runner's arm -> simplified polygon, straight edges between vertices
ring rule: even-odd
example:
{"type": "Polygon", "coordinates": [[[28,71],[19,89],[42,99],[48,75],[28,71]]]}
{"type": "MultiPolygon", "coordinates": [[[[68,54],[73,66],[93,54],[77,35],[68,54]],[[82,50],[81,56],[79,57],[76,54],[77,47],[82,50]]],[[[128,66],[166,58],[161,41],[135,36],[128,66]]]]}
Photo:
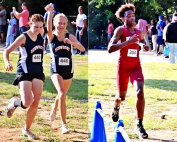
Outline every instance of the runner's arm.
{"type": "Polygon", "coordinates": [[[122,38],[123,34],[123,28],[121,27],[117,28],[116,28],[114,32],[113,36],[110,41],[108,45],[108,53],[111,53],[119,50],[125,47],[130,44],[134,43],[138,41],[138,39],[137,35],[133,35],[129,40],[119,43],[117,42],[122,38]]]}
{"type": "Polygon", "coordinates": [[[52,8],[53,4],[50,4],[46,7],[48,7],[48,11],[47,22],[47,37],[49,41],[50,42],[51,42],[54,36],[53,34],[52,27],[52,16],[53,6],[52,8]]]}
{"type": "Polygon", "coordinates": [[[26,38],[23,34],[18,37],[17,38],[8,48],[4,50],[3,54],[3,58],[5,63],[9,63],[9,54],[20,46],[24,46],[25,40],[26,42],[26,38]]]}
{"type": "Polygon", "coordinates": [[[67,39],[67,43],[71,44],[73,46],[83,52],[85,51],[85,50],[84,46],[80,43],[74,35],[70,34],[69,35],[69,42],[67,39]]]}

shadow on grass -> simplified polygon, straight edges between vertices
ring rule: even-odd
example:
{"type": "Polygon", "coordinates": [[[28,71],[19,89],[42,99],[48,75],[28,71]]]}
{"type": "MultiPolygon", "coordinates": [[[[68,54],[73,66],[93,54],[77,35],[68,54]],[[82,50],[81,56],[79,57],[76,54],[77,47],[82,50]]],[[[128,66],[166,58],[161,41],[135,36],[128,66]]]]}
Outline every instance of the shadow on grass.
{"type": "MultiPolygon", "coordinates": [[[[79,100],[83,99],[82,100],[87,102],[88,98],[88,80],[82,79],[77,79],[73,78],[73,80],[68,92],[67,95],[70,99],[75,99],[79,100]]],[[[47,76],[45,79],[43,90],[44,91],[45,91],[49,94],[45,96],[45,93],[43,93],[42,99],[49,100],[53,100],[57,94],[57,92],[52,82],[50,77],[47,76]]],[[[0,82],[2,83],[6,83],[13,86],[12,83],[14,80],[16,76],[16,74],[14,73],[4,72],[0,72],[0,82]]],[[[2,93],[1,91],[0,95],[6,95],[6,92],[2,93]]],[[[15,94],[12,95],[19,95],[19,92],[15,93],[14,91],[15,94]]],[[[8,90],[8,86],[4,86],[7,87],[7,92],[8,90]]],[[[15,85],[14,87],[16,87],[15,85]]]]}
{"type": "Polygon", "coordinates": [[[12,85],[12,83],[14,80],[16,76],[16,74],[15,73],[5,72],[0,72],[0,82],[3,83],[1,82],[7,83],[12,85]]]}
{"type": "Polygon", "coordinates": [[[86,134],[90,135],[90,133],[88,132],[86,132],[74,130],[72,131],[71,129],[71,132],[76,133],[82,134],[86,134]]]}
{"type": "Polygon", "coordinates": [[[167,140],[156,138],[148,138],[148,140],[158,141],[165,142],[177,142],[174,140],[167,140]]]}
{"type": "Polygon", "coordinates": [[[177,85],[177,81],[171,80],[161,79],[163,80],[158,79],[160,80],[154,79],[145,79],[145,86],[147,86],[151,88],[155,88],[164,90],[177,91],[176,87],[177,85]]]}

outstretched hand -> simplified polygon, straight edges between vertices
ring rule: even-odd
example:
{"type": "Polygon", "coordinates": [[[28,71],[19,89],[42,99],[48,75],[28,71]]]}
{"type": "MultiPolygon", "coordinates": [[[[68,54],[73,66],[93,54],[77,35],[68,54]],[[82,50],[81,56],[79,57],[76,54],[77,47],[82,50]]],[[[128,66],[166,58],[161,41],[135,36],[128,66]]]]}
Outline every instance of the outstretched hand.
{"type": "Polygon", "coordinates": [[[54,8],[53,4],[51,3],[47,5],[46,5],[45,9],[46,11],[50,11],[53,12],[54,8]]]}
{"type": "Polygon", "coordinates": [[[14,13],[16,10],[16,8],[14,7],[12,7],[14,13]]]}

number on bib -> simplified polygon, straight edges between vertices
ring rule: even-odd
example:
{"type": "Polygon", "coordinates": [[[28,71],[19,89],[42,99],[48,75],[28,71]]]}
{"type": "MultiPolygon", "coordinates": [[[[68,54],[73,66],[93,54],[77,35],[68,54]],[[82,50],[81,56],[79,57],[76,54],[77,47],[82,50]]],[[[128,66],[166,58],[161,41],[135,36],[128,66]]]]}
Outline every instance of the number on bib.
{"type": "Polygon", "coordinates": [[[59,58],[59,65],[66,66],[70,65],[69,64],[69,59],[67,58],[59,58]]]}
{"type": "Polygon", "coordinates": [[[42,61],[41,58],[41,54],[34,54],[32,57],[32,62],[41,62],[42,61]]]}
{"type": "Polygon", "coordinates": [[[128,51],[127,56],[130,57],[137,57],[137,50],[135,49],[128,49],[128,51]]]}

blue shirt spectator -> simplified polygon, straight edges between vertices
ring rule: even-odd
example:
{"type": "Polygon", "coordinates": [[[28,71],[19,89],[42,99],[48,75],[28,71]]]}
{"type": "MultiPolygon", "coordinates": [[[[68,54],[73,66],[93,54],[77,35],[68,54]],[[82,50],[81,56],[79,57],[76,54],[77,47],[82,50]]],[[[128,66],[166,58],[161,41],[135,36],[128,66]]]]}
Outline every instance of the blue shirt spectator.
{"type": "Polygon", "coordinates": [[[157,23],[156,28],[158,32],[158,36],[163,36],[163,30],[166,24],[165,25],[164,16],[162,15],[159,16],[159,21],[157,23]]]}

